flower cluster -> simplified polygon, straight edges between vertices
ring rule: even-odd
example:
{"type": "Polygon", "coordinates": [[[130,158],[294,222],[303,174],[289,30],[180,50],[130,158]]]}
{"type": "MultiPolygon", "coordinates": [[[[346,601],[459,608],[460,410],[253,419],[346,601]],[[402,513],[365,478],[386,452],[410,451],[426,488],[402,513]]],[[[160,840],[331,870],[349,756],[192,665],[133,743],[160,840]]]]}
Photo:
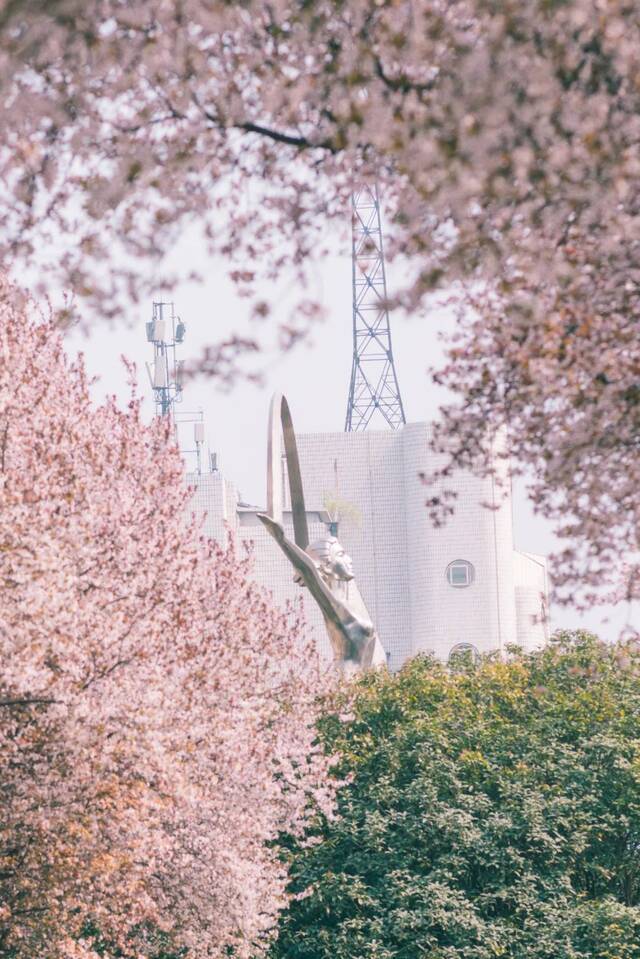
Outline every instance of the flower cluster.
{"type": "MultiPolygon", "coordinates": [[[[443,377],[461,399],[446,417],[454,461],[477,460],[498,428],[507,423],[514,455],[534,476],[533,496],[540,511],[565,523],[571,546],[561,565],[572,582],[580,575],[592,600],[603,577],[610,581],[614,552],[635,553],[638,544],[637,467],[640,354],[638,343],[640,192],[640,7],[631,0],[352,0],[282,0],[216,4],[200,0],[67,0],[64,4],[38,1],[6,5],[1,14],[0,254],[7,261],[35,255],[86,300],[118,306],[125,292],[140,291],[141,263],[162,255],[181,224],[196,221],[212,249],[229,258],[231,274],[243,290],[251,289],[261,268],[271,276],[291,265],[302,272],[309,253],[326,243],[328,220],[344,218],[354,183],[376,177],[394,218],[387,252],[408,256],[412,278],[398,297],[411,311],[436,287],[455,285],[466,315],[443,377]],[[103,258],[118,249],[126,251],[105,277],[103,258]]],[[[240,355],[257,344],[238,340],[204,357],[203,368],[229,376],[240,355]]],[[[638,595],[637,577],[609,586],[638,595]]],[[[286,344],[302,334],[296,323],[280,332],[286,344]]]]}
{"type": "Polygon", "coordinates": [[[269,844],[281,833],[300,830],[314,806],[331,807],[326,762],[314,742],[315,702],[324,682],[313,654],[302,642],[299,614],[279,612],[248,577],[249,561],[203,538],[189,516],[189,491],[184,488],[181,460],[163,424],[142,425],[135,397],[124,413],[111,401],[93,408],[82,363],[69,364],[59,334],[49,322],[30,322],[18,291],[4,282],[0,288],[0,657],[0,799],[4,813],[0,841],[0,952],[18,957],[94,956],[88,930],[97,930],[103,942],[140,956],[155,954],[147,944],[152,932],[195,957],[219,955],[230,946],[241,956],[261,950],[284,898],[285,874],[269,844]]]}

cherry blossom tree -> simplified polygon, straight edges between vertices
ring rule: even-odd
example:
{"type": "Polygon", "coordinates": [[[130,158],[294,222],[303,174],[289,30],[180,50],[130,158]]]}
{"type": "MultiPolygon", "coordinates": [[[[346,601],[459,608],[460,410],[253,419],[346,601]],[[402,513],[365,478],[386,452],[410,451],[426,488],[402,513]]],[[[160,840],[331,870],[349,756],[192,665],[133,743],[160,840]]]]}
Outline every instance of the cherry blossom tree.
{"type": "MultiPolygon", "coordinates": [[[[199,224],[211,250],[225,255],[241,291],[251,290],[261,272],[272,275],[292,265],[302,273],[310,250],[322,246],[328,221],[343,218],[354,182],[376,177],[394,220],[389,252],[407,256],[413,278],[397,298],[414,311],[435,288],[452,288],[465,313],[443,377],[460,399],[446,414],[447,445],[454,464],[485,463],[495,430],[506,425],[515,459],[533,474],[532,494],[538,510],[562,523],[570,544],[561,561],[568,588],[580,575],[586,601],[609,589],[634,597],[640,591],[635,566],[618,576],[619,555],[638,551],[638,428],[640,356],[637,337],[639,268],[640,8],[630,0],[356,0],[347,4],[333,0],[214,3],[203,0],[15,0],[2,4],[0,73],[3,119],[0,145],[2,253],[6,261],[34,256],[72,288],[80,302],[98,302],[106,290],[115,309],[125,293],[140,291],[138,263],[160,258],[185,224],[199,224]],[[105,272],[104,257],[118,247],[124,254],[105,272]],[[49,239],[69,236],[62,252],[49,239]]],[[[213,373],[233,366],[238,353],[256,346],[249,340],[231,340],[212,349],[201,365],[213,373]]],[[[257,315],[268,315],[268,305],[256,303],[257,315]]],[[[282,330],[287,344],[300,331],[282,330]]]]}
{"type": "Polygon", "coordinates": [[[102,941],[135,956],[153,955],[153,935],[195,957],[260,954],[284,897],[284,870],[269,845],[282,831],[297,834],[314,808],[331,808],[332,791],[327,784],[327,764],[314,743],[315,701],[327,683],[303,640],[299,611],[279,612],[249,578],[250,560],[203,538],[188,516],[189,491],[184,488],[181,460],[162,423],[142,426],[135,396],[124,413],[112,400],[94,409],[81,361],[71,365],[52,323],[29,321],[21,294],[4,281],[0,289],[0,651],[0,792],[3,812],[0,833],[0,953],[17,958],[96,957],[88,930],[99,930],[102,941]]]}

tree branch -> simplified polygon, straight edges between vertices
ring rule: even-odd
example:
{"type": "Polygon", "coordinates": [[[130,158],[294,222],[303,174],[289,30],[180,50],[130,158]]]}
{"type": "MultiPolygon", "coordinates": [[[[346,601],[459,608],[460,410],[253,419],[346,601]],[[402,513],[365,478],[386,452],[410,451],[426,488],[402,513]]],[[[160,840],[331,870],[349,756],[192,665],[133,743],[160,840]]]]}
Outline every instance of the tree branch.
{"type": "Polygon", "coordinates": [[[291,135],[256,124],[249,122],[245,122],[240,124],[236,124],[236,128],[263,136],[278,142],[297,147],[299,149],[325,149],[335,154],[335,149],[329,141],[323,141],[318,143],[314,143],[305,137],[291,135]]]}
{"type": "Polygon", "coordinates": [[[393,78],[386,73],[379,57],[375,57],[374,60],[375,71],[379,79],[391,90],[404,93],[412,92],[416,92],[420,94],[433,90],[435,86],[435,81],[430,81],[418,83],[411,80],[404,74],[400,76],[393,78]]]}
{"type": "Polygon", "coordinates": [[[52,698],[36,697],[22,697],[18,698],[0,699],[0,707],[25,706],[40,704],[49,704],[58,703],[61,701],[52,698]]]}
{"type": "MultiPolygon", "coordinates": [[[[295,147],[300,150],[315,149],[322,149],[334,154],[338,152],[334,144],[329,140],[314,142],[303,136],[289,134],[258,124],[248,121],[231,124],[232,128],[259,135],[283,144],[295,147]]],[[[223,128],[225,124],[213,113],[202,105],[194,92],[192,96],[193,101],[209,122],[219,128],[223,128]]]]}

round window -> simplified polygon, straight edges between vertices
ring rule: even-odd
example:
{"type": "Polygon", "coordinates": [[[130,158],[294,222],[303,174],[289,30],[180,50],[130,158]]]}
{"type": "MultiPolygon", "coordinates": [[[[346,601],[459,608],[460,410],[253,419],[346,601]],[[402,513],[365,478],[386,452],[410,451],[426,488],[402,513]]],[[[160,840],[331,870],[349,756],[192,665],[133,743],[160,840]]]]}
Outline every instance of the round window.
{"type": "Polygon", "coordinates": [[[462,588],[470,586],[473,582],[475,577],[475,571],[473,566],[469,561],[458,559],[449,564],[446,570],[446,574],[447,580],[451,586],[458,588],[462,588]]]}
{"type": "Polygon", "coordinates": [[[471,666],[477,664],[480,660],[480,655],[476,647],[468,643],[459,643],[454,646],[449,653],[448,662],[449,666],[453,668],[462,668],[471,666]]]}

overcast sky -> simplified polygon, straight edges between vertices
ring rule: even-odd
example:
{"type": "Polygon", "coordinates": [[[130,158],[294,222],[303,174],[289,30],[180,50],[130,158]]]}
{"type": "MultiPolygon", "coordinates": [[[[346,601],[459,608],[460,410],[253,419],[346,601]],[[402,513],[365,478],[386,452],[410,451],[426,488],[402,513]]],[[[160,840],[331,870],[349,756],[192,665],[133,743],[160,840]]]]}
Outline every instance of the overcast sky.
{"type": "MultiPolygon", "coordinates": [[[[343,430],[352,355],[351,274],[350,251],[346,235],[335,239],[335,254],[312,268],[310,293],[321,298],[327,314],[327,320],[315,327],[310,341],[283,356],[275,349],[259,359],[266,372],[264,386],[241,382],[225,393],[211,380],[201,379],[187,383],[180,410],[204,411],[206,445],[216,453],[224,474],[237,485],[245,500],[262,506],[266,498],[266,429],[269,398],[274,389],[287,394],[297,432],[343,430]]],[[[240,299],[226,275],[226,263],[205,259],[196,240],[186,238],[173,253],[174,262],[197,266],[206,278],[202,284],[184,283],[162,299],[171,299],[188,330],[179,358],[195,357],[203,346],[235,333],[249,332],[247,301],[240,299]]],[[[111,392],[123,399],[128,395],[126,375],[119,356],[124,355],[137,363],[146,417],[153,414],[151,392],[144,364],[152,359],[152,347],[146,340],[144,323],[151,318],[152,302],[135,308],[115,328],[94,326],[88,338],[76,332],[68,337],[69,352],[84,351],[89,371],[100,378],[93,390],[97,400],[111,392]]],[[[412,422],[436,418],[444,395],[430,383],[425,370],[442,355],[437,333],[452,321],[445,311],[436,307],[421,317],[392,316],[392,336],[397,369],[407,420],[412,422]]],[[[534,515],[522,490],[517,489],[514,503],[515,547],[545,554],[558,546],[549,525],[534,515]]],[[[632,613],[626,606],[580,617],[571,610],[552,608],[552,626],[587,626],[605,638],[614,638],[629,621],[632,613]]],[[[264,291],[276,300],[274,317],[286,318],[297,292],[292,283],[282,282],[277,289],[264,291]]],[[[391,292],[399,267],[387,263],[388,280],[391,292]]],[[[183,444],[191,443],[191,429],[183,431],[183,444]]]]}

